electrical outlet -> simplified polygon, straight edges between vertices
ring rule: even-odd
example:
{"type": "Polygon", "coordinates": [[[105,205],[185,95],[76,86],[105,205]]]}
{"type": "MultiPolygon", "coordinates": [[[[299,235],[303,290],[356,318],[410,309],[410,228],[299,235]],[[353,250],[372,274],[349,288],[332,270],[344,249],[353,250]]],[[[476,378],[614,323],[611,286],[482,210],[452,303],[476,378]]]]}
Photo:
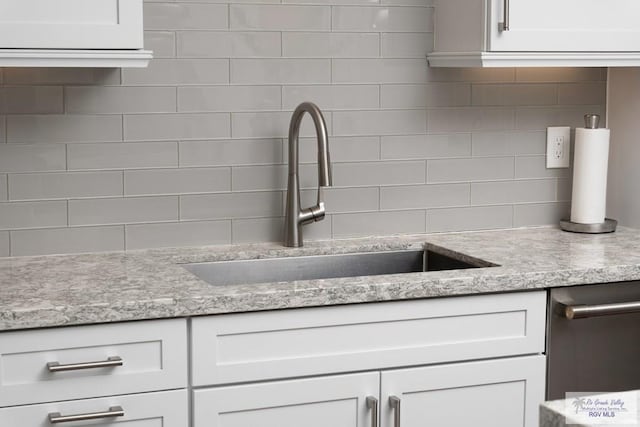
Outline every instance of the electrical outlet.
{"type": "Polygon", "coordinates": [[[547,127],[547,155],[546,168],[568,168],[570,164],[570,151],[571,147],[570,140],[570,127],[547,127]]]}

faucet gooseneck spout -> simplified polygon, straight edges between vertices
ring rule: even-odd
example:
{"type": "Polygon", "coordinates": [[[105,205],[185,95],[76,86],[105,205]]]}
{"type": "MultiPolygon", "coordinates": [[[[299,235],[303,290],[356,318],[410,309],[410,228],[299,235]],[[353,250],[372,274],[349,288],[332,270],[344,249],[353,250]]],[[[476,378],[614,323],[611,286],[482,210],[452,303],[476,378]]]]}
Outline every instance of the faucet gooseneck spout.
{"type": "Polygon", "coordinates": [[[289,129],[288,152],[288,180],[284,238],[284,245],[290,247],[303,247],[302,225],[322,220],[325,216],[324,187],[332,186],[331,167],[329,153],[327,127],[321,111],[314,103],[304,102],[297,107],[292,116],[289,129]],[[299,173],[299,134],[301,122],[305,112],[310,115],[314,123],[317,137],[318,155],[318,185],[317,204],[311,208],[301,209],[300,200],[299,173]]]}

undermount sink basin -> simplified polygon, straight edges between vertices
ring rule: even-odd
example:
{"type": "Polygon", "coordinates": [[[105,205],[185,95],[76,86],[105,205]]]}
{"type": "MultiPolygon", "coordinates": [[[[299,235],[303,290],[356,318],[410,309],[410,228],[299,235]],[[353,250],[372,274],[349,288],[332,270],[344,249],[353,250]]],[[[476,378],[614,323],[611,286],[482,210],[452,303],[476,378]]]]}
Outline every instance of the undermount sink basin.
{"type": "Polygon", "coordinates": [[[203,263],[186,264],[182,266],[207,283],[214,285],[226,285],[249,284],[349,277],[450,270],[476,268],[493,266],[493,264],[479,260],[473,263],[463,261],[429,250],[409,250],[407,251],[395,251],[292,257],[245,260],[224,261],[203,263]]]}

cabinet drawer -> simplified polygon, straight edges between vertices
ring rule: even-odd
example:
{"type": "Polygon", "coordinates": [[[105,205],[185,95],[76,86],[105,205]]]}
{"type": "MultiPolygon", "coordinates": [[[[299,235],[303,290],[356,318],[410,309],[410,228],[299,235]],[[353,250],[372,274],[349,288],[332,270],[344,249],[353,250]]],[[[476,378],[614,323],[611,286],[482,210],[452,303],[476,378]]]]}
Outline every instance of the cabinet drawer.
{"type": "Polygon", "coordinates": [[[534,292],[406,301],[213,316],[192,319],[192,343],[193,385],[218,384],[405,366],[515,355],[540,353],[544,351],[546,292],[534,292]]]}
{"type": "Polygon", "coordinates": [[[5,406],[150,391],[185,387],[187,383],[187,344],[186,323],[184,319],[151,321],[72,327],[56,329],[8,332],[0,334],[0,406],[5,406]],[[122,366],[99,367],[105,362],[114,362],[114,358],[121,358],[122,366]],[[97,366],[89,367],[84,364],[96,362],[97,366]]]}
{"type": "Polygon", "coordinates": [[[65,425],[76,426],[80,425],[103,426],[109,426],[122,424],[128,427],[188,427],[188,397],[187,390],[171,391],[129,395],[92,399],[21,406],[0,409],[0,425],[9,427],[50,427],[54,425],[65,425]],[[107,417],[89,421],[64,422],[57,424],[52,424],[49,419],[50,414],[61,417],[83,414],[109,413],[110,408],[120,407],[124,415],[115,417],[107,417]]]}

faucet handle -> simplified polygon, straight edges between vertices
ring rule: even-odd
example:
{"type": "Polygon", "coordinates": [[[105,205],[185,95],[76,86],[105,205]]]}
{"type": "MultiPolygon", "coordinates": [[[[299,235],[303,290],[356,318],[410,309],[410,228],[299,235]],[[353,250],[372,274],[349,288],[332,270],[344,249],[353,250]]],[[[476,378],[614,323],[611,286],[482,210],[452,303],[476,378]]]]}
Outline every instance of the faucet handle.
{"type": "Polygon", "coordinates": [[[298,222],[303,225],[322,220],[325,217],[326,211],[324,199],[324,187],[320,186],[318,189],[318,200],[316,205],[305,209],[301,210],[299,215],[298,222]]]}

